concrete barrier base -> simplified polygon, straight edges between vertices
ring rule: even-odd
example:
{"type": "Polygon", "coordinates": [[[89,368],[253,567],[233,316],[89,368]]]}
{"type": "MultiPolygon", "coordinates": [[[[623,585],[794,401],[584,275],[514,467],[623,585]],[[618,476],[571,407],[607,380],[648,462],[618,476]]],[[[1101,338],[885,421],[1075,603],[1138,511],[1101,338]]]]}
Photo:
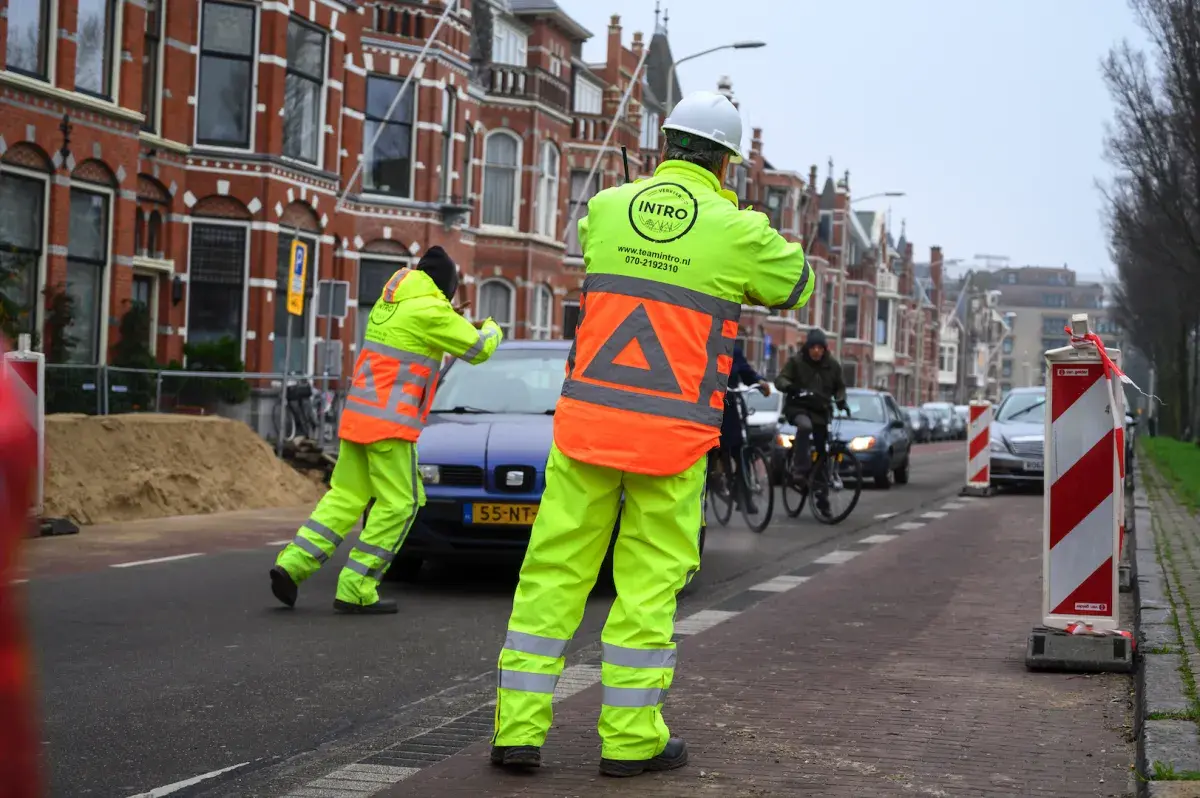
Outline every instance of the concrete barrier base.
{"type": "Polygon", "coordinates": [[[981,497],[979,498],[994,496],[995,490],[992,486],[984,487],[975,487],[968,485],[961,489],[959,496],[981,497]]]}
{"type": "Polygon", "coordinates": [[[1119,588],[1120,592],[1124,593],[1133,592],[1133,587],[1132,566],[1128,563],[1121,563],[1119,566],[1119,588]]]}
{"type": "Polygon", "coordinates": [[[1120,636],[1070,635],[1060,630],[1043,627],[1034,627],[1028,639],[1026,657],[1026,667],[1031,670],[1065,672],[1132,672],[1134,667],[1134,654],[1130,639],[1120,636]]]}

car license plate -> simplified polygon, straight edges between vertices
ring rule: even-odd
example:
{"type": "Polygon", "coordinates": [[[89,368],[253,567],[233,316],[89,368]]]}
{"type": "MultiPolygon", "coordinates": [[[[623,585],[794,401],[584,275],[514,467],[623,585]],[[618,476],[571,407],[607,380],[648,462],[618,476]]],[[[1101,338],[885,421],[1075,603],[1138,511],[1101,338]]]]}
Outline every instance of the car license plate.
{"type": "Polygon", "coordinates": [[[539,506],[535,504],[521,504],[475,503],[467,506],[468,510],[468,523],[482,525],[531,526],[534,522],[539,506]]]}
{"type": "Polygon", "coordinates": [[[1044,460],[1026,460],[1024,463],[1024,470],[1029,471],[1044,471],[1044,460]]]}

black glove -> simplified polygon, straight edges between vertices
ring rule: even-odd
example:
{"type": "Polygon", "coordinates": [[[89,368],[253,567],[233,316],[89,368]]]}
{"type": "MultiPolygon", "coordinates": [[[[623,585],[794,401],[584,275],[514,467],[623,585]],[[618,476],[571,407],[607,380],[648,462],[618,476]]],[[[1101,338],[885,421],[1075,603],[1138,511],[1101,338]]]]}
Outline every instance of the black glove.
{"type": "Polygon", "coordinates": [[[849,409],[848,405],[846,401],[842,400],[842,401],[837,402],[837,408],[841,410],[845,414],[849,415],[849,409]]]}

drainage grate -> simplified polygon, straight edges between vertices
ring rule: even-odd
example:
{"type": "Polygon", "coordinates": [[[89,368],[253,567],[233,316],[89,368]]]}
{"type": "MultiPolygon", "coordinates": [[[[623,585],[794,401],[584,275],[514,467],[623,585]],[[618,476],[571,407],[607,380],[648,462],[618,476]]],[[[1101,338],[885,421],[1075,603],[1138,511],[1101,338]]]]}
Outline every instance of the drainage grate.
{"type": "Polygon", "coordinates": [[[473,744],[488,739],[493,731],[494,708],[490,705],[474,711],[433,730],[401,742],[362,760],[362,764],[381,765],[397,767],[424,768],[448,758],[473,744]]]}

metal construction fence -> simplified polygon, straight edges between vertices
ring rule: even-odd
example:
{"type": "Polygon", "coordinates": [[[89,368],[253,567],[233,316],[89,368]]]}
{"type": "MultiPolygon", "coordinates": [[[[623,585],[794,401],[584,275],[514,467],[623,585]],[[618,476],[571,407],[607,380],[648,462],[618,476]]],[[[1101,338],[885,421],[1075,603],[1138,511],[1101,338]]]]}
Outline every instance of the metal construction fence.
{"type": "Polygon", "coordinates": [[[279,442],[281,423],[285,441],[301,435],[324,444],[333,444],[343,395],[336,387],[340,377],[296,374],[134,369],[100,365],[46,364],[45,412],[105,415],[145,412],[214,415],[242,420],[268,441],[279,442]]]}

